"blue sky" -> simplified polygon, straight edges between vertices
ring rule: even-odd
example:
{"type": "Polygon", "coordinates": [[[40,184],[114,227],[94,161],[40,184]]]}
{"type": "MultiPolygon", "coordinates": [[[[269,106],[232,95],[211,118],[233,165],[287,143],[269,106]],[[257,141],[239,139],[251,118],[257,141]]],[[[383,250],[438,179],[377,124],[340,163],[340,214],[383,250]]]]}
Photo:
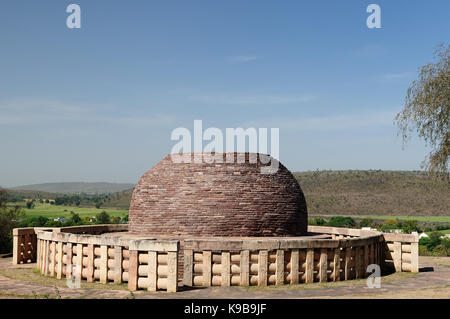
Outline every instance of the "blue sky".
{"type": "Polygon", "coordinates": [[[280,131],[280,159],[292,171],[323,169],[365,169],[418,170],[427,150],[421,141],[414,138],[404,149],[393,122],[394,115],[402,109],[407,87],[416,78],[419,67],[433,60],[433,51],[438,43],[448,43],[450,34],[450,2],[446,0],[422,1],[264,1],[260,0],[180,1],[43,1],[2,0],[0,6],[0,186],[13,186],[31,183],[70,181],[136,182],[143,173],[170,152],[175,142],[170,140],[171,131],[180,126],[192,129],[194,119],[202,119],[204,127],[278,127],[280,131]],[[82,28],[76,30],[66,28],[66,8],[72,2],[81,6],[82,28]],[[368,29],[366,8],[371,2],[381,6],[382,29],[368,29]]]}

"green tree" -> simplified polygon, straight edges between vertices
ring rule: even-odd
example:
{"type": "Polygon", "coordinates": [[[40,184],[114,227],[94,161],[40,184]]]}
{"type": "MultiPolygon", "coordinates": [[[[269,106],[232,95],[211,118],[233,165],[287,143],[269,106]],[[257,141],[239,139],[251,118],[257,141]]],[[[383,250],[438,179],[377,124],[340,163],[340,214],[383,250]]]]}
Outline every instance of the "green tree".
{"type": "Polygon", "coordinates": [[[82,222],[82,220],[80,216],[78,215],[80,214],[74,213],[72,210],[70,219],[73,224],[81,224],[82,222]]]}
{"type": "Polygon", "coordinates": [[[359,225],[361,228],[364,227],[371,227],[373,224],[373,219],[371,218],[364,218],[359,224],[359,225]]]}
{"type": "Polygon", "coordinates": [[[111,219],[109,215],[109,214],[106,213],[106,211],[102,211],[102,212],[96,215],[96,224],[109,224],[111,223],[111,219]]]}
{"type": "Polygon", "coordinates": [[[111,223],[114,224],[119,224],[121,220],[122,219],[118,216],[115,216],[111,218],[111,223]]]}
{"type": "Polygon", "coordinates": [[[416,220],[407,220],[401,223],[401,229],[406,233],[418,232],[420,230],[418,225],[418,221],[416,220]]]}
{"type": "Polygon", "coordinates": [[[389,219],[384,222],[385,223],[381,226],[381,230],[386,230],[399,229],[400,227],[398,221],[399,220],[393,219],[389,219]]]}
{"type": "Polygon", "coordinates": [[[331,217],[327,224],[328,226],[339,227],[344,227],[351,228],[355,226],[355,221],[350,217],[336,216],[332,216],[334,217],[331,217]]]}
{"type": "Polygon", "coordinates": [[[326,224],[326,220],[322,218],[317,218],[310,220],[309,224],[312,225],[322,226],[326,224]]]}
{"type": "Polygon", "coordinates": [[[432,175],[440,179],[449,180],[449,172],[448,168],[450,137],[449,128],[450,104],[450,45],[439,45],[435,52],[436,63],[430,63],[420,68],[419,79],[412,82],[407,91],[406,99],[404,109],[398,113],[395,119],[405,143],[410,138],[410,134],[414,131],[431,147],[431,151],[422,164],[432,175]]]}
{"type": "Polygon", "coordinates": [[[12,251],[12,232],[13,228],[17,227],[19,223],[19,219],[25,215],[19,206],[12,207],[8,207],[7,204],[8,196],[6,190],[0,188],[0,253],[8,253],[12,251]]]}
{"type": "Polygon", "coordinates": [[[30,200],[26,202],[26,205],[27,209],[33,209],[35,205],[33,200],[30,200]]]}

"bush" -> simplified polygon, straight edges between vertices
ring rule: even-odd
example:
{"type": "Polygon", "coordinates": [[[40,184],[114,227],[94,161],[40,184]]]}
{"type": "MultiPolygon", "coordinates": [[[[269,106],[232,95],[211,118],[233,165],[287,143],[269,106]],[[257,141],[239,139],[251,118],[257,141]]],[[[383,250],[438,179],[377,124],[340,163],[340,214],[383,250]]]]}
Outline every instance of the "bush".
{"type": "Polygon", "coordinates": [[[359,223],[359,227],[372,227],[373,223],[373,219],[371,218],[365,218],[359,223]]]}
{"type": "Polygon", "coordinates": [[[79,214],[72,212],[71,213],[70,221],[74,224],[76,225],[78,224],[82,224],[82,220],[80,216],[79,215],[79,214]]]}
{"type": "Polygon", "coordinates": [[[0,188],[0,253],[10,253],[12,250],[12,229],[18,226],[19,222],[18,219],[24,215],[22,211],[18,205],[13,208],[7,207],[6,204],[8,199],[8,195],[6,191],[0,188]]]}
{"type": "Polygon", "coordinates": [[[44,226],[47,227],[61,227],[62,225],[62,223],[58,221],[50,220],[46,222],[44,226]]]}
{"type": "Polygon", "coordinates": [[[96,224],[109,224],[111,223],[111,219],[109,215],[104,211],[102,211],[102,212],[96,215],[96,224]]]}
{"type": "Polygon", "coordinates": [[[328,226],[337,227],[342,227],[353,228],[355,225],[355,221],[350,217],[337,216],[332,216],[327,224],[328,226]]]}
{"type": "Polygon", "coordinates": [[[408,233],[416,232],[420,231],[417,220],[407,220],[403,222],[402,222],[400,226],[403,231],[403,232],[408,233]]]}
{"type": "Polygon", "coordinates": [[[400,226],[398,222],[398,220],[392,219],[387,219],[384,224],[380,227],[382,231],[391,230],[400,228],[400,226]]]}
{"type": "Polygon", "coordinates": [[[41,216],[37,216],[39,217],[32,217],[32,218],[28,220],[28,225],[24,227],[44,227],[44,226],[49,220],[48,218],[41,216]]]}
{"type": "MultiPolygon", "coordinates": [[[[311,225],[322,226],[326,224],[326,220],[322,218],[316,218],[309,221],[310,226],[311,225]]],[[[128,215],[126,216],[127,218],[127,222],[128,220],[128,215]]]]}
{"type": "Polygon", "coordinates": [[[114,224],[119,224],[121,220],[122,219],[118,216],[115,216],[111,218],[111,223],[114,224]]]}
{"type": "Polygon", "coordinates": [[[26,208],[29,209],[33,209],[35,206],[34,202],[32,199],[31,201],[27,201],[26,204],[26,208]]]}
{"type": "Polygon", "coordinates": [[[450,248],[443,244],[439,244],[441,245],[437,245],[433,250],[433,256],[450,256],[450,248]]]}

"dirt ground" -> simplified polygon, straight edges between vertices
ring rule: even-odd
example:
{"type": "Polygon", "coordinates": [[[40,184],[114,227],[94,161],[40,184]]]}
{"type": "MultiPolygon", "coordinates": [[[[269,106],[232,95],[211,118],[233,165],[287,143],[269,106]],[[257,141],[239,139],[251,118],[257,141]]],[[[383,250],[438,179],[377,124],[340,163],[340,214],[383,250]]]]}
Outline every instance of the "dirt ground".
{"type": "Polygon", "coordinates": [[[193,289],[183,289],[176,293],[139,291],[129,292],[125,284],[116,284],[82,283],[80,288],[69,288],[66,281],[43,276],[30,265],[13,266],[10,258],[0,259],[0,299],[21,298],[71,298],[80,299],[103,298],[127,298],[131,299],[150,298],[229,298],[233,299],[250,298],[262,299],[267,298],[343,298],[347,299],[356,298],[406,298],[410,299],[419,298],[439,298],[450,299],[450,257],[420,257],[420,272],[416,274],[410,273],[394,273],[381,277],[381,288],[368,288],[365,279],[331,283],[320,283],[262,287],[217,287],[193,289]]]}

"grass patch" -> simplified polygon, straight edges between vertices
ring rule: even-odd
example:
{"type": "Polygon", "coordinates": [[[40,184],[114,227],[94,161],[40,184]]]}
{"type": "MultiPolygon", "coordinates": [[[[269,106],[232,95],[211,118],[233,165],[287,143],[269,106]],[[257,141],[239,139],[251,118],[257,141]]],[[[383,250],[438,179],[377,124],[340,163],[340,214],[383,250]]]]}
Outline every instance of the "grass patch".
{"type": "Polygon", "coordinates": [[[69,206],[60,206],[47,204],[43,204],[37,203],[33,209],[23,208],[26,217],[36,217],[41,216],[49,218],[66,217],[64,218],[70,217],[70,212],[72,211],[80,215],[80,217],[94,217],[101,212],[105,211],[112,217],[118,216],[119,217],[123,217],[128,214],[128,210],[96,208],[88,208],[69,206]]]}
{"type": "MultiPolygon", "coordinates": [[[[396,219],[405,221],[408,220],[416,220],[420,222],[435,222],[450,223],[450,216],[406,216],[386,215],[382,215],[378,216],[374,215],[347,215],[343,214],[345,215],[340,215],[340,216],[356,218],[364,219],[365,218],[371,218],[375,220],[381,220],[396,219]]],[[[332,215],[309,215],[310,219],[312,219],[316,217],[329,217],[332,215]]],[[[450,230],[445,230],[448,231],[450,230]]]]}

